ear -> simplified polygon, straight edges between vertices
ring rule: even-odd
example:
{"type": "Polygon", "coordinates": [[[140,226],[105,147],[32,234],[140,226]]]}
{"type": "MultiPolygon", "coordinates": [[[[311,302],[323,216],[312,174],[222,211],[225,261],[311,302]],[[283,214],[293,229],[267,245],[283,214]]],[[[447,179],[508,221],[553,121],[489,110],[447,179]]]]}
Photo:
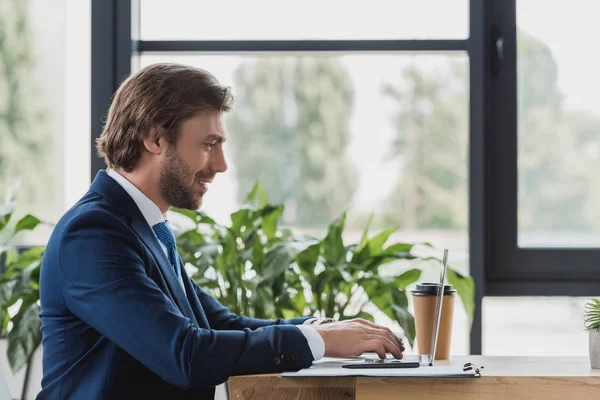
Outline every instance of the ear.
{"type": "Polygon", "coordinates": [[[155,155],[159,155],[163,151],[165,150],[166,146],[166,139],[162,132],[160,128],[153,128],[148,136],[143,141],[144,146],[147,151],[155,155]]]}

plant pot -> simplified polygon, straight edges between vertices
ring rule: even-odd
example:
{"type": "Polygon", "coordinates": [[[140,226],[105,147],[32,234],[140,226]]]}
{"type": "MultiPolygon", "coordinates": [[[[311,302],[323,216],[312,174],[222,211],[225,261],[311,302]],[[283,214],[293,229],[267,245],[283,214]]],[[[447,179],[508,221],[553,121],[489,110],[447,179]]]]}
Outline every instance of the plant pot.
{"type": "Polygon", "coordinates": [[[589,356],[590,360],[591,368],[600,369],[600,331],[595,330],[591,330],[589,333],[589,356]]]}

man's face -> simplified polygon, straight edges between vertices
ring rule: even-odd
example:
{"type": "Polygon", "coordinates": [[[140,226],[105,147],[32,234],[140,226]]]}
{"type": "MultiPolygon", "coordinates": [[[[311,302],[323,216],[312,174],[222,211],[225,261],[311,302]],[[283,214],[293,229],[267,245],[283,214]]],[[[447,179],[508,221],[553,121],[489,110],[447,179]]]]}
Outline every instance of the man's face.
{"type": "Polygon", "coordinates": [[[169,146],[160,166],[159,190],[162,197],[170,206],[192,210],[196,210],[200,208],[203,196],[208,191],[208,185],[218,173],[227,171],[227,166],[222,147],[225,140],[225,134],[221,112],[211,110],[203,113],[186,121],[182,124],[180,137],[177,143],[169,146]]]}

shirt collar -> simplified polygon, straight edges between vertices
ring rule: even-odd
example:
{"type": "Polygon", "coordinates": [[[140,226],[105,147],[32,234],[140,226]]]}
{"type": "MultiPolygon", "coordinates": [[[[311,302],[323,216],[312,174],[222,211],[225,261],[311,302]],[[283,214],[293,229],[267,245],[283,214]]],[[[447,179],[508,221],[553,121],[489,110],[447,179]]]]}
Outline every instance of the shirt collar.
{"type": "Polygon", "coordinates": [[[136,204],[147,222],[151,227],[166,220],[165,216],[163,215],[158,206],[133,184],[123,176],[114,170],[108,168],[107,174],[117,182],[130,196],[136,204]]]}

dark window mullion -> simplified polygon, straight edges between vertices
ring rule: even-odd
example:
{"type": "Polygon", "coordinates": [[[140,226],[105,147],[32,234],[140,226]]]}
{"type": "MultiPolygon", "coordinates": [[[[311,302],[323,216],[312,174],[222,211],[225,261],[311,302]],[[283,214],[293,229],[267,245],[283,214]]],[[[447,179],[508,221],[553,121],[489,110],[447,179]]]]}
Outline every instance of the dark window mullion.
{"type": "Polygon", "coordinates": [[[489,124],[486,135],[490,143],[487,156],[489,159],[490,169],[488,177],[489,189],[486,196],[490,209],[490,219],[486,230],[490,244],[487,272],[487,278],[491,280],[505,277],[519,267],[516,263],[517,223],[517,119],[516,28],[516,0],[504,0],[491,2],[491,11],[492,23],[490,41],[491,66],[489,124]]]}
{"type": "Polygon", "coordinates": [[[224,52],[228,53],[245,52],[337,52],[355,52],[372,51],[376,52],[401,51],[434,52],[457,51],[467,51],[467,40],[262,40],[240,41],[221,40],[199,41],[192,40],[188,41],[147,41],[139,40],[134,43],[134,47],[141,53],[202,52],[224,52]]]}

